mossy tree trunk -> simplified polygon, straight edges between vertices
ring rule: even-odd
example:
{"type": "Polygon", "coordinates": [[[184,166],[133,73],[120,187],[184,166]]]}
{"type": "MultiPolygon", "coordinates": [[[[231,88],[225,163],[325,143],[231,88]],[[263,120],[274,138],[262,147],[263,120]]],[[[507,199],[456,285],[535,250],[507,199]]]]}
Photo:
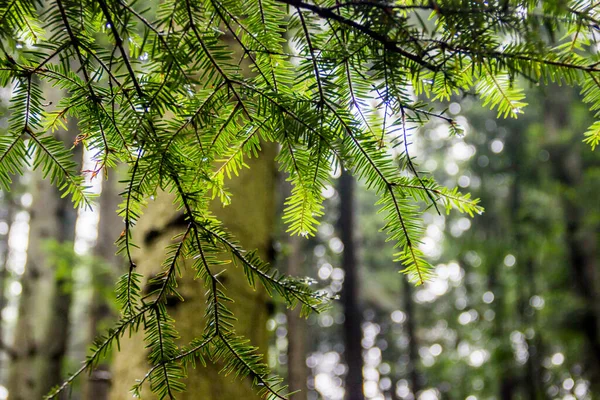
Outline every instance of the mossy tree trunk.
{"type": "MultiPolygon", "coordinates": [[[[231,179],[228,186],[233,195],[232,204],[224,208],[215,204],[212,210],[246,249],[258,249],[260,256],[267,260],[272,258],[272,235],[275,215],[274,194],[276,179],[274,157],[276,149],[273,145],[265,145],[259,159],[249,160],[250,169],[243,170],[238,177],[231,179]]],[[[144,274],[146,280],[159,272],[165,255],[165,249],[174,235],[185,230],[185,220],[174,209],[171,196],[161,192],[149,205],[134,231],[134,242],[142,248],[133,256],[138,272],[144,274]]],[[[269,348],[266,322],[273,304],[262,288],[253,289],[249,287],[242,269],[227,263],[226,270],[219,278],[226,288],[226,293],[236,301],[228,307],[237,316],[236,331],[247,338],[264,352],[269,348]]],[[[250,379],[239,380],[231,376],[226,377],[219,373],[221,366],[209,364],[205,367],[199,362],[195,369],[189,368],[186,381],[187,391],[176,398],[186,400],[198,399],[209,400],[244,399],[259,399],[252,392],[250,379]]],[[[173,318],[180,335],[180,344],[186,344],[196,337],[200,337],[204,329],[205,297],[206,290],[201,280],[194,280],[195,272],[188,267],[178,281],[180,294],[185,298],[185,302],[171,302],[167,309],[173,318]]],[[[138,332],[131,339],[125,338],[121,344],[121,351],[115,354],[113,366],[112,400],[131,399],[130,389],[137,379],[141,379],[149,369],[147,358],[148,353],[144,346],[142,333],[138,332]]],[[[142,399],[153,399],[146,384],[142,399]]]]}

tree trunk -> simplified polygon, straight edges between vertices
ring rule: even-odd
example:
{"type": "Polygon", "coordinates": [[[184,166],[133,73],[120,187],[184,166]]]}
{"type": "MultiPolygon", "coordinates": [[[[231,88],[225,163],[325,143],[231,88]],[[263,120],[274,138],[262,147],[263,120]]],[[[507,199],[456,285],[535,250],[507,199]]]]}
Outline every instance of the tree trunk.
{"type": "Polygon", "coordinates": [[[600,265],[598,261],[599,251],[594,233],[599,229],[597,224],[590,226],[589,212],[575,193],[583,185],[584,167],[581,153],[582,149],[580,138],[576,136],[567,141],[559,140],[561,131],[567,130],[570,124],[569,103],[572,97],[568,91],[566,95],[547,97],[545,105],[545,126],[548,133],[558,144],[552,150],[551,156],[554,161],[554,175],[565,187],[561,192],[561,199],[564,211],[565,231],[567,253],[575,294],[582,299],[585,306],[580,324],[580,329],[589,347],[583,357],[588,369],[592,384],[593,390],[600,390],[600,304],[598,296],[598,269],[600,265]]]}
{"type": "Polygon", "coordinates": [[[1,236],[0,243],[1,260],[0,273],[0,382],[4,384],[6,378],[4,361],[12,359],[12,350],[5,341],[4,332],[5,327],[1,315],[7,303],[6,290],[8,283],[9,274],[7,269],[10,250],[9,245],[10,230],[16,213],[17,207],[14,198],[13,192],[3,192],[2,204],[3,212],[2,219],[8,226],[6,233],[1,236]]]}
{"type": "MultiPolygon", "coordinates": [[[[517,289],[517,301],[516,306],[520,329],[524,331],[533,327],[533,320],[527,315],[529,307],[529,300],[535,291],[535,276],[533,272],[533,259],[528,248],[533,242],[527,233],[524,226],[527,222],[523,214],[523,190],[528,179],[535,178],[528,174],[530,170],[526,167],[527,155],[523,140],[526,133],[517,130],[508,137],[506,145],[510,163],[513,181],[509,201],[510,215],[509,227],[512,246],[516,253],[518,262],[516,271],[520,280],[530,283],[526,285],[520,285],[517,289]]],[[[533,400],[538,399],[538,390],[536,380],[536,371],[538,370],[536,349],[532,342],[526,339],[529,352],[520,383],[524,393],[524,397],[533,400]]],[[[542,332],[536,331],[536,335],[540,336],[542,332]]]]}
{"type": "MultiPolygon", "coordinates": [[[[287,353],[288,377],[289,392],[299,391],[294,396],[294,400],[307,400],[307,390],[308,368],[306,364],[306,343],[307,339],[306,335],[308,327],[305,320],[299,316],[300,309],[290,310],[286,310],[287,322],[287,328],[288,348],[287,353]]],[[[289,240],[290,252],[287,259],[288,269],[287,273],[291,276],[302,276],[302,238],[297,236],[290,236],[289,240]]]]}
{"type": "Polygon", "coordinates": [[[363,366],[362,349],[362,330],[361,326],[362,320],[362,312],[359,301],[358,268],[354,236],[355,222],[354,189],[355,185],[354,178],[345,170],[340,176],[338,190],[340,201],[340,211],[338,224],[340,237],[344,246],[342,257],[342,264],[345,272],[341,298],[344,311],[344,353],[348,371],[346,377],[345,400],[364,400],[362,370],[363,366]]]}
{"type": "MultiPolygon", "coordinates": [[[[40,399],[54,386],[60,383],[62,366],[67,347],[72,283],[70,274],[61,270],[59,275],[43,247],[45,241],[52,240],[61,243],[74,242],[77,211],[69,200],[61,198],[59,190],[41,177],[41,173],[36,171],[34,180],[35,186],[32,190],[34,199],[30,213],[30,232],[26,268],[21,280],[22,290],[20,301],[14,348],[16,353],[11,367],[8,385],[11,400],[25,400],[40,399]]],[[[78,133],[74,120],[69,120],[68,131],[60,131],[54,134],[70,147],[78,133]]],[[[81,161],[80,147],[76,147],[74,158],[81,161]]],[[[60,92],[55,91],[53,95],[58,96],[60,92]]]]}
{"type": "MultiPolygon", "coordinates": [[[[588,350],[586,358],[586,362],[589,366],[593,384],[600,386],[600,314],[597,291],[595,283],[599,266],[598,260],[598,249],[593,229],[587,228],[587,213],[578,200],[568,193],[564,193],[562,197],[564,208],[564,214],[566,229],[567,252],[575,291],[585,304],[585,308],[581,322],[581,330],[588,344],[588,350]]],[[[564,182],[571,187],[579,186],[582,181],[581,157],[578,149],[572,149],[563,161],[562,165],[565,171],[564,182]]]]}
{"type": "MultiPolygon", "coordinates": [[[[504,253],[503,251],[491,253],[489,262],[490,268],[488,279],[488,288],[494,295],[494,300],[492,307],[495,316],[492,332],[492,338],[498,342],[498,346],[493,355],[492,359],[495,365],[498,365],[498,392],[500,400],[513,400],[515,389],[513,374],[514,365],[512,350],[511,346],[508,340],[507,332],[510,328],[506,325],[505,310],[507,299],[505,284],[502,278],[502,261],[504,253]]],[[[498,234],[493,232],[495,225],[492,221],[486,219],[486,225],[492,233],[490,236],[496,241],[502,240],[498,234]]]]}
{"type": "Polygon", "coordinates": [[[418,352],[418,345],[415,330],[415,314],[414,305],[412,297],[412,284],[403,276],[401,276],[403,294],[403,307],[406,314],[405,328],[408,339],[408,373],[411,390],[415,399],[418,398],[418,393],[421,389],[420,385],[420,381],[418,373],[418,363],[420,358],[418,352]]]}
{"type": "MultiPolygon", "coordinates": [[[[274,224],[276,169],[273,161],[276,149],[274,145],[264,145],[260,158],[247,160],[251,168],[241,171],[240,176],[232,179],[228,186],[233,195],[233,203],[225,208],[215,205],[214,212],[246,249],[257,249],[263,259],[270,261],[272,253],[272,235],[274,224]]],[[[157,273],[165,256],[165,248],[175,234],[185,230],[184,222],[171,203],[172,198],[165,193],[160,193],[149,205],[134,231],[134,242],[141,246],[141,251],[137,251],[134,256],[138,272],[144,274],[146,280],[157,273]]],[[[236,301],[227,307],[237,316],[236,331],[264,352],[268,347],[267,318],[272,305],[263,288],[251,289],[241,268],[228,264],[225,272],[218,277],[227,289],[227,294],[236,301]]],[[[229,399],[258,399],[248,378],[241,380],[219,374],[221,366],[208,363],[206,368],[199,363],[195,369],[189,368],[186,392],[178,395],[178,399],[224,400],[229,399]]],[[[193,279],[195,273],[188,268],[178,282],[178,289],[186,301],[169,305],[168,310],[176,322],[181,344],[187,344],[194,338],[202,335],[204,329],[205,289],[201,281],[193,279]]],[[[113,385],[111,391],[111,399],[131,399],[130,389],[137,379],[141,379],[148,372],[147,351],[144,347],[142,331],[121,341],[121,351],[115,354],[113,366],[113,385]]],[[[153,399],[146,384],[143,399],[153,399]]]]}
{"type": "MultiPolygon", "coordinates": [[[[108,178],[102,182],[102,191],[99,203],[99,210],[100,218],[99,222],[97,243],[94,249],[95,256],[106,262],[106,268],[97,268],[92,265],[93,293],[90,307],[89,336],[88,342],[92,342],[98,335],[102,333],[108,325],[115,317],[105,293],[107,289],[113,287],[116,276],[125,270],[119,267],[124,266],[123,258],[116,254],[117,249],[115,242],[123,228],[122,218],[117,214],[117,209],[120,202],[117,186],[118,169],[109,172],[108,178]]],[[[110,372],[108,362],[101,362],[96,369],[89,376],[84,389],[84,400],[107,400],[110,388],[110,372]]]]}

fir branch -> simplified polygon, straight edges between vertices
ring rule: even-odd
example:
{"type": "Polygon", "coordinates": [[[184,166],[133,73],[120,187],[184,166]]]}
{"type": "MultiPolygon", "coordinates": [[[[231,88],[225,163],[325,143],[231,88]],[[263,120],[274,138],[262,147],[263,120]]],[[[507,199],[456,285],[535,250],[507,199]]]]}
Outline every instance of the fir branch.
{"type": "Polygon", "coordinates": [[[312,11],[324,19],[337,21],[345,25],[349,26],[370,37],[381,44],[387,50],[401,55],[419,65],[432,71],[438,71],[439,67],[426,62],[420,57],[402,49],[388,37],[378,33],[369,28],[354,21],[341,16],[326,8],[322,8],[318,6],[297,0],[276,0],[298,8],[303,8],[312,11]]]}
{"type": "Polygon", "coordinates": [[[122,336],[126,329],[139,322],[140,320],[151,308],[150,306],[146,306],[132,316],[119,322],[116,328],[111,330],[106,338],[104,338],[100,344],[94,348],[92,354],[88,357],[86,361],[76,372],[72,374],[58,387],[54,389],[44,398],[48,400],[56,398],[66,389],[71,385],[76,378],[84,372],[93,368],[98,362],[99,357],[103,354],[105,354],[112,344],[112,342],[122,336]]]}

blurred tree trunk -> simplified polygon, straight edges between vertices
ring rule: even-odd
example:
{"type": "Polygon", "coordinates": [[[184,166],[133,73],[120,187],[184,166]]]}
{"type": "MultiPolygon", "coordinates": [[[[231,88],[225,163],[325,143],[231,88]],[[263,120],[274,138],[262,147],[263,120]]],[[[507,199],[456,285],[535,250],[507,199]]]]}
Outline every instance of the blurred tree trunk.
{"type": "MultiPolygon", "coordinates": [[[[532,312],[529,303],[530,298],[535,291],[535,276],[533,272],[533,265],[534,261],[529,247],[533,242],[532,238],[526,232],[526,211],[523,205],[523,189],[528,180],[535,178],[528,174],[533,170],[526,166],[528,158],[524,143],[525,131],[516,130],[507,138],[506,145],[507,152],[510,159],[510,168],[512,175],[512,183],[509,201],[509,215],[510,243],[517,256],[517,273],[520,280],[529,284],[517,286],[517,312],[521,332],[532,328],[532,319],[528,314],[532,312]]],[[[528,355],[525,365],[522,378],[520,382],[526,397],[530,400],[536,400],[538,396],[536,373],[540,368],[537,362],[536,348],[530,340],[526,339],[528,355]]],[[[535,334],[539,336],[542,332],[536,331],[535,334]]]]}
{"type": "Polygon", "coordinates": [[[355,222],[355,185],[354,178],[347,171],[343,171],[339,179],[338,186],[340,206],[338,226],[340,238],[344,246],[342,257],[342,264],[344,271],[344,279],[341,300],[344,310],[344,354],[348,369],[345,390],[346,400],[364,400],[362,370],[363,366],[362,349],[362,312],[359,301],[359,285],[358,266],[354,236],[355,222]]]}
{"type": "Polygon", "coordinates": [[[583,186],[584,168],[582,157],[582,143],[575,132],[566,140],[563,132],[571,126],[569,107],[573,97],[569,90],[566,96],[561,90],[561,96],[547,96],[545,103],[545,127],[553,142],[551,149],[555,177],[564,186],[561,192],[561,200],[563,204],[567,253],[575,294],[584,302],[584,308],[578,325],[588,345],[588,350],[583,357],[588,367],[592,385],[595,390],[600,390],[600,303],[597,286],[599,262],[598,263],[599,251],[594,232],[599,231],[597,224],[589,226],[589,212],[576,192],[583,186]]]}
{"type": "MultiPolygon", "coordinates": [[[[600,266],[598,262],[598,250],[594,228],[589,226],[587,222],[588,215],[585,208],[572,192],[572,190],[563,190],[562,200],[564,205],[564,215],[566,227],[567,252],[576,294],[583,300],[584,307],[579,326],[588,344],[589,350],[586,356],[590,371],[593,385],[600,390],[600,320],[599,301],[596,288],[597,270],[600,266]]],[[[577,144],[575,144],[565,151],[564,156],[561,160],[561,165],[564,172],[563,183],[569,188],[581,187],[583,177],[581,154],[577,144]]]]}
{"type": "Polygon", "coordinates": [[[2,219],[7,225],[7,230],[5,234],[1,235],[0,240],[0,257],[1,261],[0,270],[0,383],[5,383],[5,368],[4,361],[12,359],[12,353],[13,349],[5,342],[4,332],[5,328],[1,315],[7,303],[6,290],[8,283],[9,274],[8,269],[8,263],[10,250],[9,245],[10,230],[17,210],[17,206],[14,198],[15,196],[13,192],[2,192],[2,210],[3,212],[2,219]]]}
{"type": "MultiPolygon", "coordinates": [[[[492,308],[494,312],[494,320],[492,337],[496,339],[498,344],[493,356],[494,363],[498,366],[499,373],[498,380],[498,391],[500,400],[513,400],[515,388],[512,369],[513,359],[512,349],[508,339],[508,328],[505,324],[506,320],[505,318],[506,294],[505,285],[501,278],[502,274],[501,267],[502,269],[503,251],[499,255],[497,250],[491,257],[489,277],[488,278],[488,287],[494,296],[494,300],[492,308]]],[[[491,239],[495,242],[499,242],[503,239],[497,234],[493,234],[491,239]]],[[[495,224],[487,224],[487,226],[494,230],[495,224]]]]}
{"type": "MultiPolygon", "coordinates": [[[[48,306],[49,310],[45,324],[42,328],[42,343],[40,366],[38,372],[40,379],[40,388],[42,396],[46,394],[55,386],[62,382],[62,368],[67,349],[68,342],[73,281],[71,271],[57,271],[56,266],[51,266],[51,279],[50,296],[48,306]]],[[[77,216],[77,211],[68,199],[58,199],[58,206],[55,212],[56,221],[58,228],[57,235],[52,238],[61,243],[73,243],[75,238],[75,231],[77,216]]],[[[63,140],[66,146],[72,146],[79,132],[75,121],[70,119],[68,129],[63,140]]],[[[80,166],[82,159],[82,146],[76,146],[74,156],[80,166]]],[[[40,211],[44,209],[42,205],[40,211]]]]}
{"type": "MultiPolygon", "coordinates": [[[[239,175],[227,183],[233,197],[232,204],[225,208],[215,205],[213,211],[246,249],[258,249],[259,255],[269,262],[272,258],[272,233],[274,228],[276,173],[274,160],[276,149],[274,145],[264,144],[259,158],[248,159],[249,169],[243,169],[239,175]]],[[[160,271],[161,262],[165,257],[165,249],[175,234],[185,230],[185,222],[171,204],[172,198],[166,193],[160,193],[149,205],[134,231],[134,242],[142,247],[134,255],[138,273],[144,274],[146,280],[160,271]]],[[[273,305],[264,290],[258,286],[256,291],[249,286],[242,269],[229,264],[219,278],[226,288],[226,293],[236,301],[227,307],[237,316],[236,331],[250,340],[252,344],[265,352],[268,347],[268,333],[265,325],[273,305]]],[[[196,369],[190,368],[186,379],[187,391],[176,397],[181,400],[201,400],[258,399],[248,378],[241,380],[219,374],[222,365],[214,365],[209,362],[206,368],[198,364],[196,369]]],[[[178,281],[178,290],[186,300],[168,304],[168,311],[175,320],[181,338],[179,343],[186,344],[196,337],[200,337],[204,329],[205,289],[202,282],[194,279],[194,272],[188,267],[178,281]]],[[[131,399],[129,391],[136,379],[141,379],[149,369],[142,331],[132,336],[121,341],[121,351],[115,354],[113,366],[113,384],[111,390],[111,399],[131,399]]],[[[152,399],[146,384],[144,399],[152,399]]]]}
{"type": "Polygon", "coordinates": [[[525,341],[527,345],[528,357],[525,366],[525,370],[522,379],[522,383],[526,396],[530,400],[536,400],[542,398],[542,386],[540,376],[541,366],[539,356],[539,344],[541,340],[542,332],[535,327],[535,315],[530,303],[531,297],[536,293],[536,289],[534,269],[534,261],[531,254],[521,253],[523,257],[521,276],[524,281],[528,282],[528,285],[522,285],[518,288],[520,298],[518,304],[522,328],[520,329],[525,332],[532,328],[535,333],[535,340],[526,337],[525,341]]]}
{"type": "MultiPolygon", "coordinates": [[[[288,383],[290,392],[300,391],[292,397],[296,400],[307,400],[307,390],[308,368],[306,364],[307,339],[306,335],[308,327],[304,319],[299,316],[300,311],[298,307],[296,310],[286,310],[287,322],[287,327],[288,349],[287,353],[288,373],[288,383]]],[[[287,272],[289,276],[303,276],[303,271],[302,264],[303,260],[302,253],[302,238],[298,236],[290,236],[288,241],[290,251],[287,260],[288,269],[287,272]]]]}
{"type": "MultiPolygon", "coordinates": [[[[34,174],[33,201],[30,213],[30,232],[26,268],[21,280],[22,290],[20,299],[14,347],[15,356],[11,367],[8,385],[11,400],[23,400],[40,399],[54,386],[60,383],[63,360],[67,349],[72,282],[70,272],[58,271],[50,262],[48,255],[43,249],[44,242],[50,240],[62,243],[74,241],[77,211],[68,199],[62,199],[59,190],[41,177],[37,170],[34,174]]],[[[68,131],[58,131],[54,135],[63,141],[67,147],[71,147],[78,133],[75,122],[71,119],[68,123],[68,131]]],[[[81,161],[81,147],[77,146],[74,152],[75,160],[81,161]]],[[[48,97],[55,103],[61,92],[53,91],[48,97]]]]}
{"type": "MultiPolygon", "coordinates": [[[[119,268],[124,265],[122,256],[116,254],[117,249],[115,242],[123,228],[122,218],[117,214],[117,209],[120,202],[120,196],[117,188],[118,178],[117,180],[118,170],[112,170],[102,184],[102,191],[99,203],[99,214],[100,214],[97,243],[94,249],[95,256],[106,262],[105,268],[99,268],[92,266],[93,291],[90,309],[89,332],[89,344],[106,329],[115,317],[107,293],[112,287],[119,272],[123,273],[125,269],[119,268]]],[[[110,387],[110,372],[108,362],[101,362],[95,370],[89,376],[84,389],[84,400],[103,400],[108,399],[110,387]]]]}
{"type": "Polygon", "coordinates": [[[411,392],[414,394],[415,400],[419,391],[421,390],[418,372],[418,365],[419,361],[418,346],[415,328],[415,316],[414,303],[412,297],[412,284],[403,276],[401,276],[403,301],[403,306],[406,316],[406,320],[404,324],[409,342],[408,343],[408,364],[407,368],[411,392]]]}

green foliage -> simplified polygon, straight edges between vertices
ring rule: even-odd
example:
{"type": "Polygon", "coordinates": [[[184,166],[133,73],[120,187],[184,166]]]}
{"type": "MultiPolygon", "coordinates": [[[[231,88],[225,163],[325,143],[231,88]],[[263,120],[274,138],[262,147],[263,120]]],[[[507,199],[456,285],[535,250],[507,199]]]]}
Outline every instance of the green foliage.
{"type": "MultiPolygon", "coordinates": [[[[525,104],[519,81],[567,83],[581,88],[592,109],[600,111],[600,70],[594,44],[598,10],[584,1],[531,1],[473,2],[461,0],[380,2],[376,1],[222,0],[166,0],[154,12],[127,0],[71,1],[14,0],[0,4],[0,84],[13,86],[10,127],[0,138],[0,183],[7,189],[12,174],[23,172],[29,160],[79,206],[90,200],[70,153],[51,133],[67,118],[77,118],[81,135],[76,145],[85,145],[98,165],[92,175],[123,162],[129,165],[120,212],[126,226],[117,244],[130,263],[130,272],[118,281],[117,297],[123,313],[119,324],[98,343],[80,373],[93,367],[101,355],[128,330],[144,326],[152,367],[148,377],[151,389],[162,398],[174,398],[188,365],[196,358],[225,361],[224,372],[250,377],[266,398],[285,398],[285,389],[268,372],[253,348],[233,332],[227,296],[214,271],[223,253],[242,266],[250,285],[260,282],[270,293],[282,296],[291,308],[301,303],[304,312],[321,309],[327,299],[309,289],[307,282],[281,275],[251,252],[245,252],[208,211],[208,201],[217,196],[225,205],[231,201],[226,180],[246,166],[245,157],[259,157],[261,140],[280,144],[279,164],[293,186],[283,217],[292,234],[313,235],[323,213],[322,194],[334,169],[346,167],[378,194],[386,220],[384,229],[397,248],[396,258],[411,281],[422,284],[432,272],[419,247],[423,203],[471,214],[482,212],[477,201],[420,176],[409,153],[409,133],[414,126],[435,119],[446,123],[451,134],[460,134],[459,124],[422,98],[446,100],[453,95],[480,94],[484,103],[504,116],[516,116],[525,104]],[[152,281],[157,290],[141,298],[141,281],[131,257],[132,231],[149,198],[163,191],[173,193],[190,226],[174,241],[161,274],[152,281]],[[195,272],[208,290],[206,334],[183,349],[176,346],[177,331],[164,306],[167,296],[177,296],[177,276],[185,259],[193,259],[195,272]],[[52,110],[46,110],[42,82],[61,89],[66,95],[52,110]],[[291,51],[285,45],[284,32],[291,32],[291,51]]],[[[597,122],[585,138],[594,148],[598,143],[597,122]]],[[[66,385],[49,395],[55,398],[66,385]]]]}
{"type": "Polygon", "coordinates": [[[585,138],[584,141],[585,142],[591,146],[593,150],[600,144],[600,121],[599,123],[598,121],[593,124],[585,134],[585,138]]]}

